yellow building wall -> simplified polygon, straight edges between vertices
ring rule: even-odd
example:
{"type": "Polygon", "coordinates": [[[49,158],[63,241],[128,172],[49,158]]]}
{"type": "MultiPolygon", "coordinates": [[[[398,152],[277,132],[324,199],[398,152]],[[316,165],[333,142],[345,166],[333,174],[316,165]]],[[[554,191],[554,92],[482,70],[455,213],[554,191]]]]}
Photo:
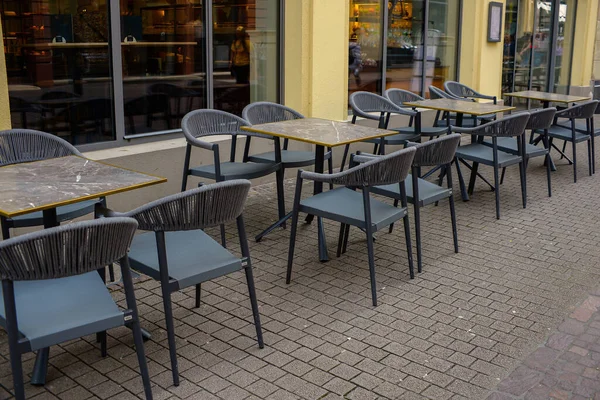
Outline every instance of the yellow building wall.
{"type": "Polygon", "coordinates": [[[598,19],[598,14],[599,0],[578,0],[575,30],[573,53],[573,60],[571,74],[571,86],[589,86],[592,76],[594,61],[594,53],[596,30],[598,19]]]}
{"type": "Polygon", "coordinates": [[[286,2],[285,19],[285,58],[284,62],[285,90],[285,104],[298,110],[306,116],[340,120],[347,120],[348,49],[349,0],[307,0],[286,2]]]}
{"type": "MultiPolygon", "coordinates": [[[[8,89],[7,75],[3,40],[0,40],[0,130],[11,129],[11,122],[9,102],[8,89]]],[[[1,22],[0,23],[0,35],[2,31],[1,22]]]]}
{"type": "MultiPolygon", "coordinates": [[[[460,82],[484,94],[501,96],[501,86],[503,51],[503,42],[487,42],[488,12],[490,0],[463,0],[463,6],[460,63],[460,82]]],[[[505,0],[493,0],[503,3],[503,12],[506,6],[505,0]]],[[[504,19],[501,24],[503,29],[504,19]]]]}

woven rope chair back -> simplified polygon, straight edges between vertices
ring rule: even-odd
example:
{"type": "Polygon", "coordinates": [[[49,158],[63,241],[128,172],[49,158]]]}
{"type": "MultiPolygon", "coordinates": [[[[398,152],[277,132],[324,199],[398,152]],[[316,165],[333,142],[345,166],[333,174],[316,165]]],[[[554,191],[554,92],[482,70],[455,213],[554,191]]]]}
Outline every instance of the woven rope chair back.
{"type": "Polygon", "coordinates": [[[414,147],[416,151],[412,165],[416,167],[432,166],[445,165],[451,163],[454,158],[456,151],[461,139],[461,134],[456,133],[421,143],[409,143],[408,147],[414,147]]]}
{"type": "Polygon", "coordinates": [[[406,90],[393,88],[385,91],[385,97],[397,106],[402,107],[405,102],[417,101],[424,100],[424,98],[406,90]]]}
{"type": "Polygon", "coordinates": [[[541,109],[532,111],[531,110],[529,119],[527,123],[526,129],[531,130],[541,130],[550,128],[554,120],[555,115],[557,110],[553,107],[549,108],[541,109]]]}
{"type": "Polygon", "coordinates": [[[453,99],[455,98],[442,90],[434,86],[429,86],[430,99],[453,99]]]}
{"type": "Polygon", "coordinates": [[[454,81],[447,81],[444,83],[444,87],[447,92],[457,97],[470,97],[478,95],[474,90],[467,86],[458,82],[454,81]]]}
{"type": "Polygon", "coordinates": [[[77,275],[96,270],[119,260],[127,254],[138,224],[134,219],[117,217],[79,222],[48,229],[20,236],[0,242],[0,279],[13,281],[53,279],[77,275]]]}
{"type": "Polygon", "coordinates": [[[243,109],[242,115],[244,119],[253,125],[275,122],[279,122],[304,118],[304,116],[291,108],[276,103],[268,102],[256,102],[251,104],[250,104],[243,109]]]}
{"type": "Polygon", "coordinates": [[[581,103],[580,103],[559,112],[558,113],[560,118],[581,119],[587,119],[592,118],[595,112],[599,102],[598,100],[591,100],[581,103]]]}
{"type": "Polygon", "coordinates": [[[405,180],[410,170],[416,150],[415,148],[406,148],[401,150],[382,156],[370,160],[348,170],[332,180],[332,184],[359,187],[366,187],[384,185],[402,182],[405,180]]]}
{"type": "Polygon", "coordinates": [[[201,109],[192,111],[185,115],[181,123],[183,132],[186,138],[195,138],[218,135],[237,135],[254,136],[272,139],[270,136],[241,130],[241,127],[250,125],[247,121],[235,115],[224,111],[208,109],[201,109]]]}
{"type": "Polygon", "coordinates": [[[83,156],[74,146],[62,139],[54,135],[47,133],[33,130],[17,129],[0,131],[0,166],[4,166],[13,164],[36,161],[73,155],[83,156]]]}
{"type": "Polygon", "coordinates": [[[396,112],[400,108],[386,98],[373,93],[361,91],[352,93],[349,99],[349,103],[355,115],[365,116],[365,114],[372,112],[396,112]]]}
{"type": "Polygon", "coordinates": [[[231,222],[242,214],[250,187],[250,182],[246,180],[232,180],[207,185],[163,198],[142,206],[123,215],[136,219],[139,225],[139,229],[149,231],[179,231],[203,229],[231,222]]]}
{"type": "Polygon", "coordinates": [[[511,137],[518,136],[524,133],[525,128],[529,119],[529,113],[524,112],[509,116],[508,116],[498,120],[481,125],[469,132],[474,135],[497,137],[511,137]]]}

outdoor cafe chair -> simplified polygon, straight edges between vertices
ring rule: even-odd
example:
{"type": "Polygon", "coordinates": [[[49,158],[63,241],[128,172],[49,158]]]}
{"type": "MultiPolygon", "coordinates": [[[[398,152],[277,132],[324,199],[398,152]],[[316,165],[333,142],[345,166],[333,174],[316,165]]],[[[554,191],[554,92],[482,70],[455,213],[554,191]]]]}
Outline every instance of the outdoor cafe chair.
{"type": "MultiPolygon", "coordinates": [[[[377,139],[366,140],[365,142],[374,144],[374,154],[384,154],[384,145],[405,145],[410,141],[420,141],[420,115],[418,112],[399,107],[386,98],[370,92],[359,91],[351,94],[349,99],[349,103],[353,112],[352,123],[355,124],[358,117],[378,121],[378,128],[387,130],[391,114],[397,114],[409,116],[411,120],[415,119],[416,130],[410,127],[405,133],[401,128],[389,129],[401,132],[398,134],[377,139]]],[[[341,165],[341,169],[343,170],[349,151],[350,146],[348,143],[345,147],[341,165]]]]}
{"type": "MultiPolygon", "coordinates": [[[[2,282],[2,292],[0,310],[0,325],[8,332],[8,345],[14,385],[14,394],[17,400],[25,399],[25,392],[21,355],[96,333],[104,334],[106,330],[128,325],[132,331],[146,399],[152,399],[150,381],[127,253],[138,224],[132,218],[115,218],[79,222],[27,234],[0,242],[0,278],[2,282]],[[125,309],[119,308],[96,270],[116,261],[120,262],[126,301],[125,309]]],[[[103,342],[103,353],[107,350],[103,342]]]]}
{"type": "Polygon", "coordinates": [[[479,164],[493,166],[496,210],[496,219],[500,218],[499,170],[498,169],[517,164],[519,165],[523,208],[526,208],[526,186],[525,163],[526,158],[524,146],[524,133],[530,113],[524,112],[509,116],[471,128],[450,127],[452,132],[468,134],[476,137],[476,142],[458,147],[455,158],[473,162],[468,190],[469,195],[473,192],[479,164]],[[517,148],[516,154],[501,151],[498,146],[498,138],[516,138],[517,148]],[[491,138],[491,146],[484,142],[485,137],[491,138]]]}
{"type": "MultiPolygon", "coordinates": [[[[187,182],[190,175],[213,180],[219,182],[237,179],[253,179],[276,173],[276,181],[279,217],[281,220],[285,215],[285,210],[283,184],[283,172],[281,166],[281,154],[280,147],[275,146],[275,161],[270,163],[262,162],[252,162],[248,160],[236,161],[236,145],[238,136],[263,138],[274,142],[273,137],[257,133],[241,130],[241,127],[250,125],[246,120],[224,111],[209,109],[202,109],[190,112],[182,120],[182,130],[187,142],[181,190],[185,191],[187,187],[187,182]],[[213,155],[213,164],[205,164],[195,167],[190,167],[191,152],[193,147],[211,151],[213,155]],[[231,136],[231,140],[229,161],[221,161],[218,143],[204,140],[206,137],[221,135],[231,136]]],[[[224,226],[221,226],[221,240],[224,247],[226,242],[224,226]]]]}
{"type": "MultiPolygon", "coordinates": [[[[474,102],[475,100],[472,98],[457,96],[452,93],[445,91],[434,86],[429,86],[430,99],[444,99],[468,101],[474,102]]],[[[454,113],[443,112],[437,111],[433,126],[447,126],[452,123],[448,121],[456,120],[456,114],[454,113]]],[[[463,119],[463,126],[476,126],[480,123],[484,123],[495,119],[495,114],[487,114],[489,115],[473,116],[463,119]]]]}
{"type": "Polygon", "coordinates": [[[599,102],[598,100],[592,100],[580,103],[556,112],[555,119],[564,119],[568,120],[566,127],[563,122],[552,125],[548,130],[550,150],[553,148],[561,154],[561,158],[564,157],[573,165],[573,172],[574,182],[577,182],[577,161],[576,146],[578,143],[587,142],[588,150],[589,175],[591,176],[594,171],[594,159],[595,161],[594,149],[593,117],[599,102]],[[568,159],[564,152],[558,149],[553,143],[554,139],[572,143],[572,160],[568,159]],[[586,130],[577,130],[577,122],[585,121],[586,125],[586,130]]]}
{"type": "MultiPolygon", "coordinates": [[[[526,158],[525,163],[527,166],[531,158],[540,157],[545,157],[545,161],[547,176],[548,196],[551,197],[551,168],[548,131],[554,120],[556,108],[537,109],[529,112],[530,116],[525,129],[539,134],[543,143],[543,148],[526,142],[524,134],[523,139],[523,143],[524,153],[526,158]]],[[[497,139],[498,145],[498,149],[511,154],[518,155],[518,150],[517,139],[513,137],[500,137],[497,139]]],[[[505,175],[506,167],[503,167],[500,182],[502,184],[505,175]]]]}
{"type": "Polygon", "coordinates": [[[301,212],[332,220],[340,223],[340,239],[338,245],[338,256],[341,251],[341,244],[348,235],[350,226],[355,226],[363,230],[366,234],[372,298],[373,305],[377,307],[377,298],[373,238],[374,233],[403,218],[410,279],[414,278],[411,242],[407,208],[405,181],[411,166],[416,148],[407,148],[377,158],[341,172],[330,174],[322,174],[299,170],[296,184],[286,279],[286,284],[290,283],[292,270],[299,214],[301,212]],[[401,200],[401,209],[371,198],[371,189],[376,186],[398,184],[401,200]],[[303,180],[335,184],[343,186],[301,200],[303,180]],[[354,190],[360,187],[361,191],[354,190]]]}
{"type": "MultiPolygon", "coordinates": [[[[424,98],[406,90],[394,88],[385,90],[384,96],[398,107],[408,108],[408,106],[404,105],[404,102],[412,102],[425,100],[424,98]]],[[[447,127],[438,127],[434,126],[430,127],[417,126],[413,126],[414,117],[411,117],[411,121],[409,123],[409,127],[401,128],[400,127],[399,132],[404,133],[418,132],[421,136],[434,137],[438,137],[447,133],[447,127]]]]}
{"type": "Polygon", "coordinates": [[[195,305],[197,309],[200,305],[200,297],[201,283],[242,270],[245,272],[259,347],[264,347],[254,283],[249,248],[242,214],[250,187],[250,182],[246,180],[233,180],[206,185],[157,200],[125,213],[119,213],[104,209],[98,212],[108,217],[133,217],[139,224],[138,229],[149,232],[136,235],[131,245],[129,256],[132,268],[160,282],[161,286],[170,355],[173,380],[175,386],[179,386],[179,378],[171,294],[172,293],[195,285],[195,305]],[[224,224],[236,220],[241,250],[241,258],[230,252],[204,232],[205,229],[224,224]]]}
{"type": "Polygon", "coordinates": [[[492,96],[486,95],[478,92],[468,86],[455,81],[444,81],[444,87],[447,93],[448,93],[455,97],[467,99],[479,99],[492,100],[493,104],[497,104],[497,96],[492,96]]]}
{"type": "MultiPolygon", "coordinates": [[[[417,253],[417,271],[422,272],[422,256],[420,210],[421,208],[447,198],[449,203],[453,237],[454,250],[458,254],[458,240],[451,171],[451,165],[461,138],[461,134],[452,134],[422,143],[409,143],[408,146],[416,149],[410,172],[405,181],[407,202],[414,205],[414,218],[417,253]],[[447,181],[447,187],[443,187],[440,182],[436,184],[421,178],[421,167],[436,167],[441,166],[441,177],[445,176],[447,181]]],[[[370,189],[372,193],[394,199],[394,207],[403,199],[397,184],[389,184],[382,186],[375,186],[370,189]]],[[[363,154],[359,156],[364,159],[369,159],[367,155],[363,154]]],[[[394,226],[390,225],[390,234],[394,226]]],[[[354,162],[360,157],[353,157],[354,162]]]]}
{"type": "MultiPolygon", "coordinates": [[[[84,157],[75,147],[66,141],[54,135],[40,131],[19,129],[0,131],[0,167],[16,164],[68,156],[84,157]]],[[[10,238],[10,228],[17,228],[43,226],[43,215],[42,211],[38,211],[11,218],[0,216],[0,223],[2,227],[2,236],[4,240],[10,238]]],[[[77,218],[94,212],[95,203],[106,201],[102,198],[84,201],[65,206],[57,207],[57,219],[59,223],[77,218]]]]}

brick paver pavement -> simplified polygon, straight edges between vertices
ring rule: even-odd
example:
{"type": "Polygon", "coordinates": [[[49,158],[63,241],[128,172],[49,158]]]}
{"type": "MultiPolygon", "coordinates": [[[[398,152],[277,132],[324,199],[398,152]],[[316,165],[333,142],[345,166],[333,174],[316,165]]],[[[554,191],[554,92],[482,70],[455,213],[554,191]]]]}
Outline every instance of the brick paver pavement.
{"type": "MultiPolygon", "coordinates": [[[[172,386],[160,291],[157,282],[143,278],[135,283],[143,326],[154,336],[145,346],[156,399],[419,399],[482,399],[554,333],[565,318],[600,285],[598,236],[600,223],[599,175],[587,177],[585,149],[581,146],[578,184],[572,182],[572,169],[562,160],[553,176],[553,198],[546,197],[545,171],[539,159],[531,160],[528,177],[528,209],[522,209],[517,168],[509,168],[501,193],[502,220],[494,219],[494,194],[480,183],[470,203],[457,202],[460,253],[454,255],[447,202],[425,208],[422,213],[424,272],[409,281],[402,228],[378,233],[375,242],[379,307],[371,307],[365,240],[361,232],[353,228],[347,253],[337,260],[334,256],[338,225],[325,224],[332,261],[322,264],[317,258],[316,224],[300,226],[292,284],[284,284],[289,230],[278,230],[259,243],[250,243],[266,346],[261,351],[256,344],[244,275],[239,273],[204,284],[201,308],[195,309],[192,289],[173,295],[181,384],[178,388],[172,386]]],[[[47,386],[26,388],[30,399],[139,399],[142,390],[130,332],[124,328],[109,332],[109,356],[103,360],[93,336],[52,348],[47,386]]],[[[253,236],[277,216],[274,189],[269,185],[254,188],[245,211],[249,231],[253,236]]],[[[0,333],[0,398],[6,398],[12,385],[5,333],[0,333]]],[[[574,341],[568,347],[567,363],[593,349],[574,341]]],[[[26,373],[32,371],[33,353],[24,357],[26,373]]],[[[123,302],[123,292],[116,287],[114,297],[123,302]]],[[[286,187],[290,208],[293,182],[286,187]]],[[[491,169],[480,168],[489,178],[491,169]]],[[[596,329],[596,320],[585,326],[596,329]]],[[[231,236],[230,247],[237,245],[231,236]]],[[[233,236],[233,224],[227,230],[233,236]]]]}

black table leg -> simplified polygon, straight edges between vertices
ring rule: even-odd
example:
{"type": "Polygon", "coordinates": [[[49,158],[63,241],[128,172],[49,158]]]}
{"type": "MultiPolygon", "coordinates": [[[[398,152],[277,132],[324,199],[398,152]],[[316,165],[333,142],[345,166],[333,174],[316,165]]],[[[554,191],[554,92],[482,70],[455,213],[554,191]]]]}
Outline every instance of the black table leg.
{"type": "MultiPolygon", "coordinates": [[[[44,348],[37,351],[36,359],[32,373],[31,384],[36,385],[45,385],[46,377],[48,367],[49,353],[49,348],[44,348]]],[[[57,218],[56,209],[53,208],[43,211],[43,221],[45,229],[55,227],[59,225],[57,218]]]]}
{"type": "MultiPolygon", "coordinates": [[[[325,262],[329,260],[324,229],[322,219],[318,216],[318,230],[319,252],[319,257],[321,262],[325,262]]],[[[316,173],[324,173],[324,161],[325,150],[324,146],[317,145],[315,151],[315,165],[314,169],[316,173]]],[[[313,193],[315,195],[321,193],[323,190],[323,182],[314,182],[314,186],[313,193]]],[[[311,223],[314,218],[314,215],[308,215],[306,219],[306,223],[311,223]]]]}

